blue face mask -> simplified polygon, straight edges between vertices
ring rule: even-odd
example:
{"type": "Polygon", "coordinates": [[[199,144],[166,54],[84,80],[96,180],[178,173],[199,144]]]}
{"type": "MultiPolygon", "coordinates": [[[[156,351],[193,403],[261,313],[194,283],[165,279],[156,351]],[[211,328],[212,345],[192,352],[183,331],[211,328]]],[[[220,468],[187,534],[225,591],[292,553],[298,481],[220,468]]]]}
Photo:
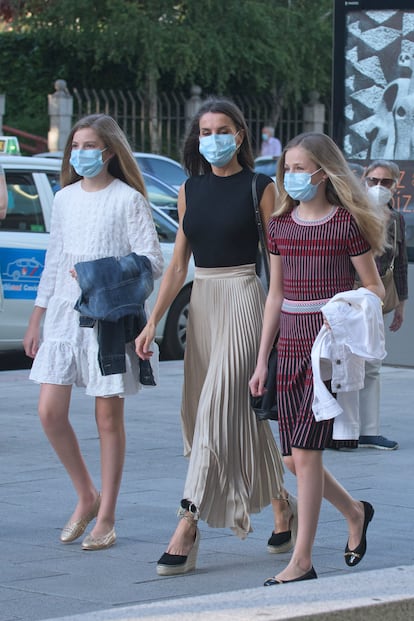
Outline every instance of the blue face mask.
{"type": "Polygon", "coordinates": [[[222,167],[229,163],[237,149],[235,138],[235,135],[231,134],[212,134],[208,136],[203,136],[199,138],[199,153],[212,165],[218,167],[222,167]]]}
{"type": "Polygon", "coordinates": [[[311,183],[312,176],[321,170],[320,168],[313,173],[294,173],[286,172],[284,176],[284,187],[286,191],[292,199],[304,202],[311,201],[316,195],[319,183],[315,185],[311,183]]]}
{"type": "Polygon", "coordinates": [[[73,149],[71,153],[70,162],[77,174],[83,177],[90,178],[97,176],[102,171],[104,164],[102,157],[102,153],[107,149],[99,150],[101,149],[73,149]]]}

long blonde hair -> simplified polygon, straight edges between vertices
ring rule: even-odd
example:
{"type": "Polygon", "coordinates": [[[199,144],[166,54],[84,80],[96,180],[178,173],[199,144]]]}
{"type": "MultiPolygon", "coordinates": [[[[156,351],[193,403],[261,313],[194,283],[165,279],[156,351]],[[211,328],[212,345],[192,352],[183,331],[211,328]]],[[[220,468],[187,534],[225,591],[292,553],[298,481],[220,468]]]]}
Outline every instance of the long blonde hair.
{"type": "Polygon", "coordinates": [[[301,147],[318,168],[322,168],[328,178],[325,187],[327,201],[331,204],[341,206],[349,211],[355,219],[361,233],[370,245],[374,254],[379,255],[383,253],[386,245],[386,226],[382,217],[372,206],[362,185],[351,170],[340,150],[331,138],[322,133],[310,132],[301,134],[294,138],[286,145],[278,162],[276,179],[278,190],[277,206],[274,215],[279,215],[290,212],[298,203],[288,195],[284,187],[285,157],[288,150],[294,147],[301,147]]]}
{"type": "Polygon", "coordinates": [[[70,158],[74,134],[80,129],[91,128],[94,130],[104,143],[106,147],[112,151],[113,155],[108,164],[108,172],[114,177],[119,179],[135,189],[147,197],[146,187],[141,173],[126,137],[124,133],[113,118],[104,114],[93,114],[80,119],[73,127],[68,137],[64,151],[61,173],[61,183],[62,187],[75,183],[82,178],[76,172],[69,162],[70,158]]]}

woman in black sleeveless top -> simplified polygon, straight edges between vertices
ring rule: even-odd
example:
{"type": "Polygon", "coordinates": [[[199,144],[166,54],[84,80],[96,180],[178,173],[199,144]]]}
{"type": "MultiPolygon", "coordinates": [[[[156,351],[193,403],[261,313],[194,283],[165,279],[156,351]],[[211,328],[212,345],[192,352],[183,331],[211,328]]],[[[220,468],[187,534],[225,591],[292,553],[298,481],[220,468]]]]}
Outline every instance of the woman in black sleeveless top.
{"type": "MultiPolygon", "coordinates": [[[[179,225],[173,257],[164,275],[157,300],[146,327],[136,340],[136,351],[142,359],[151,357],[150,349],[157,324],[183,285],[190,257],[193,253],[196,267],[189,312],[184,369],[184,381],[181,413],[185,455],[190,459],[179,515],[179,523],[166,551],[157,563],[158,575],[175,575],[185,573],[195,568],[200,535],[197,524],[199,518],[212,527],[229,527],[243,540],[251,530],[250,516],[272,503],[274,514],[274,530],[268,542],[268,550],[273,553],[285,552],[293,547],[296,528],[296,501],[283,487],[283,467],[280,455],[268,422],[258,422],[250,406],[248,383],[254,368],[261,331],[265,293],[255,271],[255,264],[258,248],[258,235],[252,196],[253,158],[247,127],[241,111],[230,100],[210,99],[202,106],[192,122],[184,147],[184,163],[190,177],[180,189],[178,201],[179,225]]],[[[274,210],[275,187],[269,176],[258,175],[257,190],[263,222],[267,223],[274,210]]]]}

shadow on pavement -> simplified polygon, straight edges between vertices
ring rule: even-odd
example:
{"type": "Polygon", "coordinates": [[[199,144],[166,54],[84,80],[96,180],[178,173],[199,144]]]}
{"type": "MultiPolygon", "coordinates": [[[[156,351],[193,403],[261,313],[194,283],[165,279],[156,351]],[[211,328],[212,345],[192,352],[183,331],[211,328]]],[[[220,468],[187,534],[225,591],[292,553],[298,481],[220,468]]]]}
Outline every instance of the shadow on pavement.
{"type": "Polygon", "coordinates": [[[32,360],[27,357],[22,351],[9,351],[7,352],[0,352],[0,371],[12,370],[27,369],[31,368],[32,360]]]}

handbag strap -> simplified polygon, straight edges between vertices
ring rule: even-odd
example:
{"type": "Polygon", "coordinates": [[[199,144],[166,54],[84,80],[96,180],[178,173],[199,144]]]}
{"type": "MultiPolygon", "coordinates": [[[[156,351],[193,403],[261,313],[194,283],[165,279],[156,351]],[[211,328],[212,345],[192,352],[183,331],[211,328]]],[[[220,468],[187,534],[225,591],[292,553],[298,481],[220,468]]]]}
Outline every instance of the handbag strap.
{"type": "Polygon", "coordinates": [[[269,288],[270,282],[270,272],[268,252],[263,226],[263,224],[260,212],[257,193],[257,180],[258,174],[254,173],[252,180],[252,190],[253,204],[255,212],[256,223],[259,236],[259,243],[260,243],[262,259],[264,267],[267,284],[268,289],[269,288]]]}
{"type": "Polygon", "coordinates": [[[394,265],[396,253],[397,235],[397,223],[395,217],[394,219],[394,229],[393,248],[393,256],[390,264],[388,269],[390,269],[392,271],[394,269],[394,265]]]}

